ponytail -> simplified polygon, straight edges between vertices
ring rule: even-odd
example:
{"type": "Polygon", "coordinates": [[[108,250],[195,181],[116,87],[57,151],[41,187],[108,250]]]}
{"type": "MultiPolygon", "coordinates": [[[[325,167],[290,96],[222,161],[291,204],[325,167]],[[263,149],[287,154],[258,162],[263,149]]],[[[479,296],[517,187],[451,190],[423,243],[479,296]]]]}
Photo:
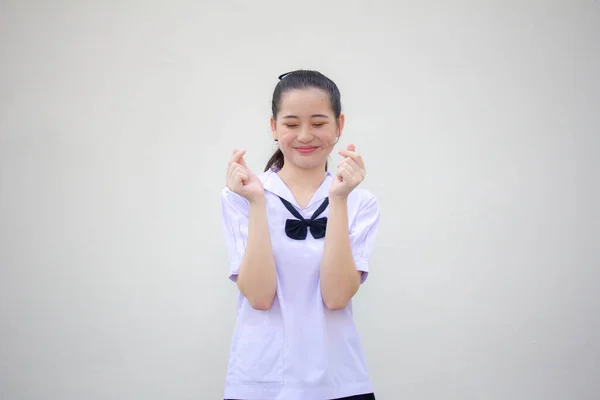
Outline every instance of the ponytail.
{"type": "Polygon", "coordinates": [[[280,149],[277,149],[275,152],[268,161],[264,171],[268,171],[269,169],[274,168],[277,170],[279,170],[283,167],[284,163],[284,156],[280,149]]]}

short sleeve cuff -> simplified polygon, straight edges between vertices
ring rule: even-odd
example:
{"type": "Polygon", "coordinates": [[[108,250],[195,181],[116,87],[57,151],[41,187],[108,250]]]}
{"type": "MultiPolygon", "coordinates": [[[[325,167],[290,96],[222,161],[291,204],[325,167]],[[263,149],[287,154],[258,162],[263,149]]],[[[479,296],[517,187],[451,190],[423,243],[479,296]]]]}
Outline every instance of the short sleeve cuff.
{"type": "Polygon", "coordinates": [[[361,282],[359,283],[363,284],[367,279],[369,272],[369,267],[368,262],[360,260],[355,261],[355,262],[357,270],[362,272],[361,277],[361,282]]]}
{"type": "Polygon", "coordinates": [[[233,282],[237,282],[237,278],[240,271],[241,265],[241,263],[237,262],[235,263],[231,263],[229,269],[229,279],[233,282]]]}

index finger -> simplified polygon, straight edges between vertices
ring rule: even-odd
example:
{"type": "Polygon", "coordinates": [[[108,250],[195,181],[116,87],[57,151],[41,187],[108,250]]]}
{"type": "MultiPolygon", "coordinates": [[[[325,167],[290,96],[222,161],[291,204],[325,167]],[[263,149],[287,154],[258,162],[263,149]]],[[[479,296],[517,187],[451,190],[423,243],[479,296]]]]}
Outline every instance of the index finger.
{"type": "Polygon", "coordinates": [[[355,161],[361,168],[364,168],[364,162],[361,155],[357,152],[348,150],[343,150],[339,151],[339,154],[345,157],[348,157],[355,161]]]}
{"type": "Polygon", "coordinates": [[[242,157],[243,157],[246,152],[246,150],[239,150],[235,149],[229,163],[238,163],[242,157]]]}

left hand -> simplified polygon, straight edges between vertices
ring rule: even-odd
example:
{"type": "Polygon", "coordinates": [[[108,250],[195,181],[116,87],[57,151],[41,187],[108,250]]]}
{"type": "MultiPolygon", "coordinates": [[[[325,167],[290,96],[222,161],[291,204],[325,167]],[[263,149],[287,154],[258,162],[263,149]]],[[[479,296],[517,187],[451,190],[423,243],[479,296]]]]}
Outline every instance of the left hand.
{"type": "Polygon", "coordinates": [[[351,193],[353,189],[359,185],[364,180],[366,173],[363,160],[360,154],[355,151],[355,145],[349,144],[346,149],[339,152],[344,158],[338,165],[334,180],[330,188],[330,196],[341,197],[345,198],[351,193]]]}

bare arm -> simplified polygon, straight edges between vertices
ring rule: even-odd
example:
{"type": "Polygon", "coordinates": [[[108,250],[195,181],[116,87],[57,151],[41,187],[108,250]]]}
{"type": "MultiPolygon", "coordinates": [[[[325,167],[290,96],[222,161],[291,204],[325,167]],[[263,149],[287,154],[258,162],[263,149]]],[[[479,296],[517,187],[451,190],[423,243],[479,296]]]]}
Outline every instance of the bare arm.
{"type": "Polygon", "coordinates": [[[352,253],[349,236],[347,198],[330,196],[330,201],[323,256],[320,267],[320,276],[321,294],[326,307],[331,310],[336,310],[345,308],[350,300],[357,292],[360,286],[362,272],[357,270],[352,253]]]}
{"type": "Polygon", "coordinates": [[[260,310],[269,310],[274,300],[277,284],[275,263],[271,243],[266,208],[266,200],[263,186],[260,180],[248,167],[244,159],[245,150],[233,150],[233,155],[229,162],[227,172],[227,186],[230,190],[246,199],[249,205],[248,218],[248,232],[245,247],[236,280],[240,292],[246,297],[253,308],[260,310]]]}
{"type": "Polygon", "coordinates": [[[276,276],[276,268],[272,248],[266,210],[266,200],[263,196],[250,203],[248,226],[248,238],[244,258],[243,258],[237,280],[237,284],[240,291],[248,300],[252,307],[259,310],[268,310],[272,305],[275,296],[277,283],[276,276]]]}

